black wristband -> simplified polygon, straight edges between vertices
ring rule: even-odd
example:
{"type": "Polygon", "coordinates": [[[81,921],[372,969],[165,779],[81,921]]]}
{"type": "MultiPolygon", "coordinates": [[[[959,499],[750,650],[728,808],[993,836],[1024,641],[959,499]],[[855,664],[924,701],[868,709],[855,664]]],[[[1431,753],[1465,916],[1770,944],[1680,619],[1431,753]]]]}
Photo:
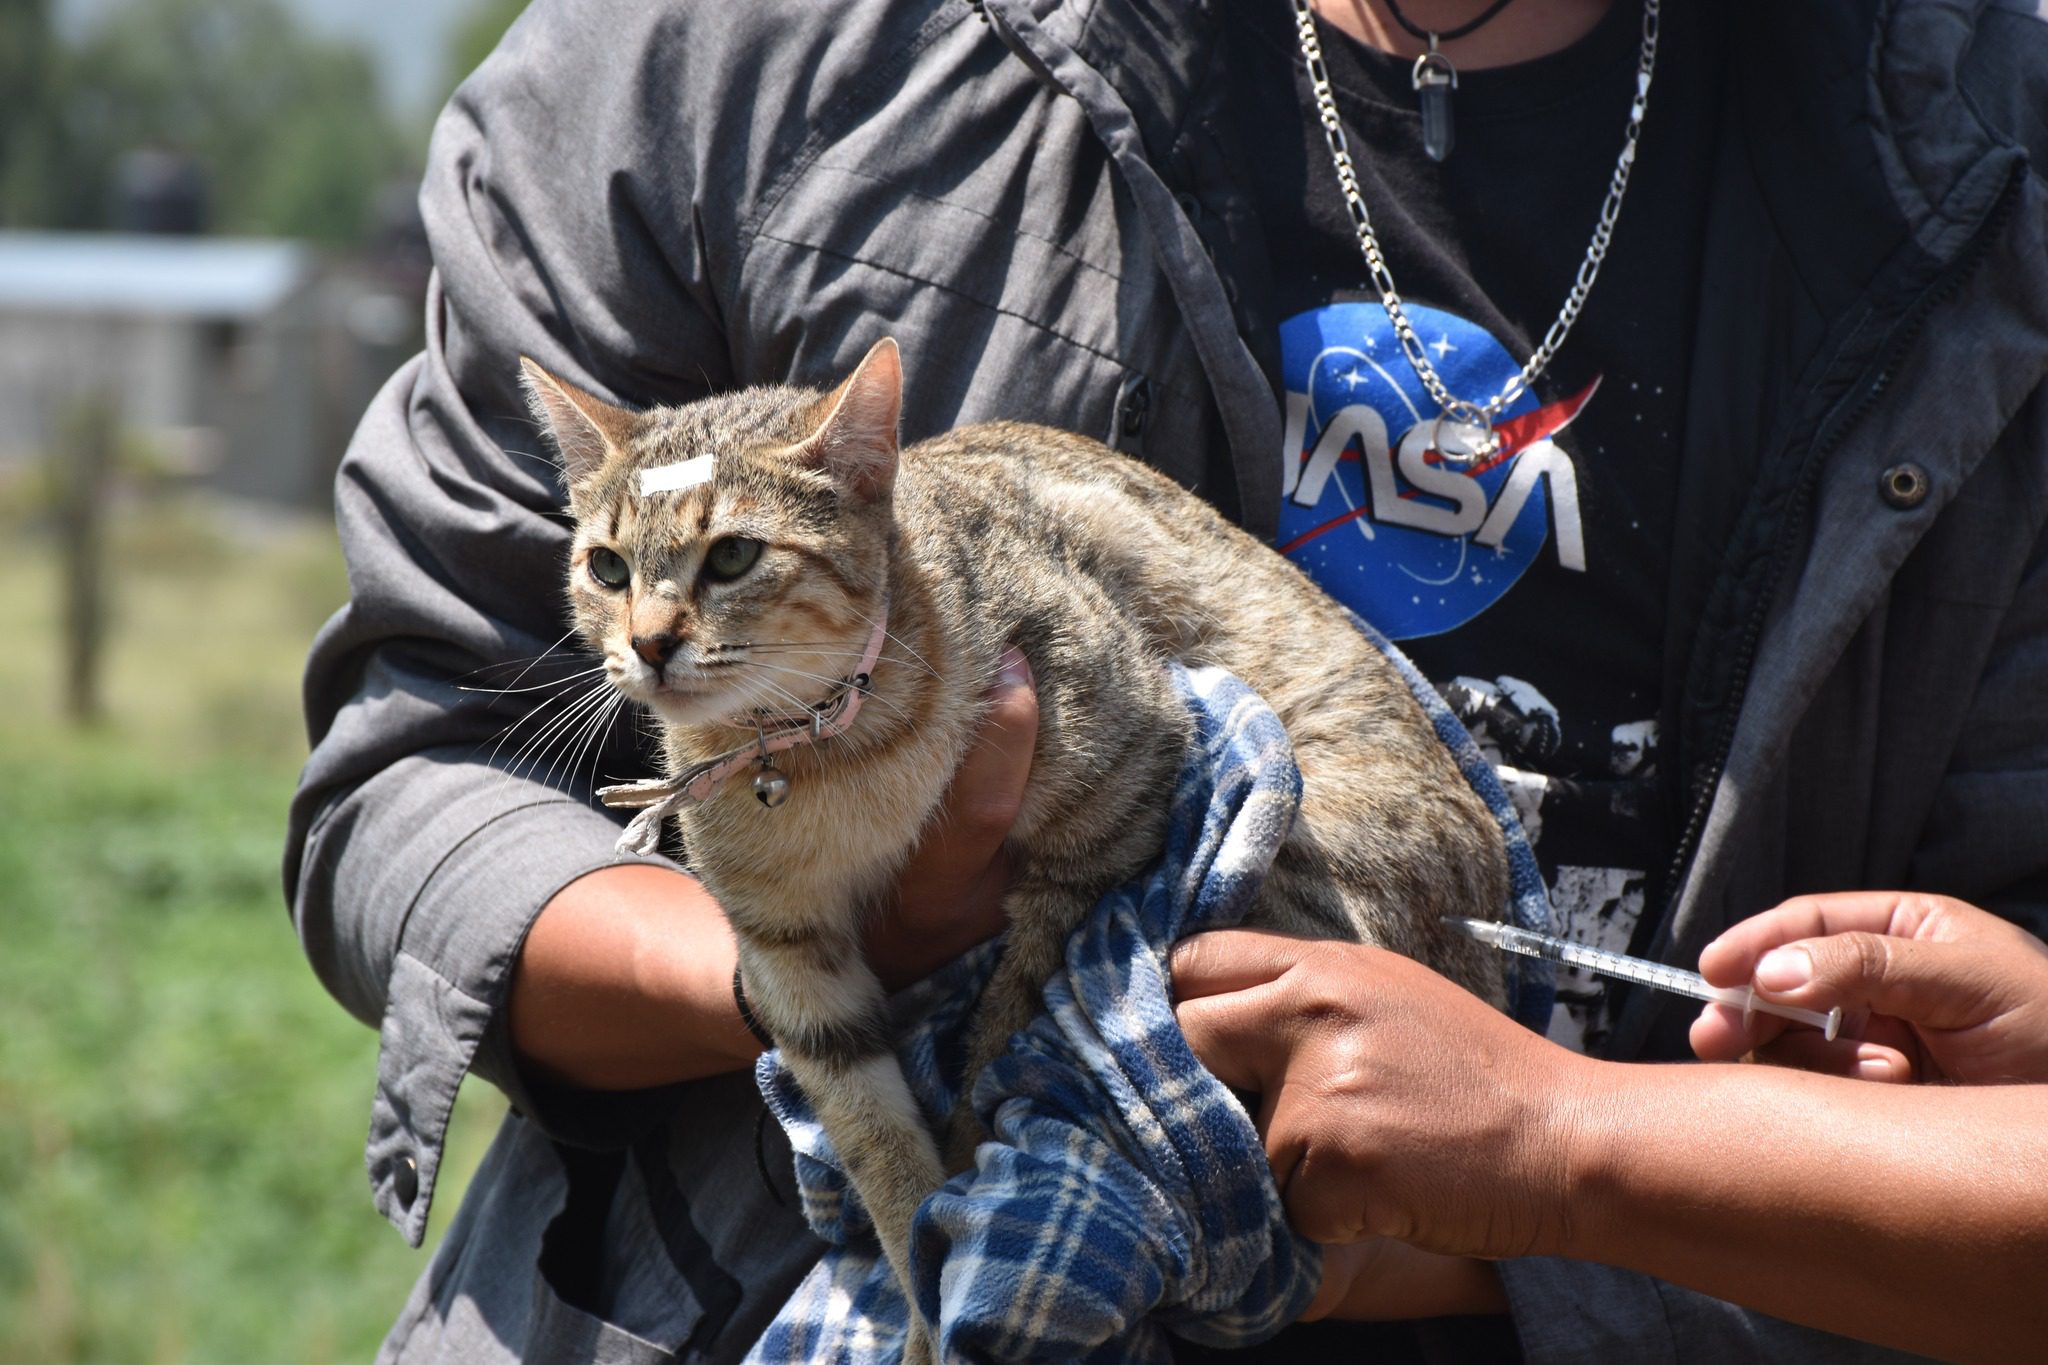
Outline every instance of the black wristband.
{"type": "Polygon", "coordinates": [[[736,962],[732,979],[732,991],[740,1019],[748,1031],[766,1049],[773,1050],[777,1045],[774,1040],[760,1024],[749,1003],[744,990],[741,968],[736,962]]]}

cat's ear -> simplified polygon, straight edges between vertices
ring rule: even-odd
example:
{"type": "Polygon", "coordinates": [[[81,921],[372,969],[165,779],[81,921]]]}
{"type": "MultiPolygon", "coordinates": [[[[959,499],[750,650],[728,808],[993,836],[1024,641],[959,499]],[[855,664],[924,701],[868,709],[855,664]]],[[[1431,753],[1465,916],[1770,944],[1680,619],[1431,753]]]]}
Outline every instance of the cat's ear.
{"type": "Polygon", "coordinates": [[[550,429],[568,484],[574,487],[599,467],[608,452],[625,448],[637,419],[635,414],[606,403],[548,372],[530,358],[520,357],[526,395],[535,418],[550,429]]]}
{"type": "Polygon", "coordinates": [[[897,342],[885,337],[874,345],[853,373],[814,407],[815,430],[798,448],[804,460],[826,471],[863,500],[880,501],[891,492],[898,461],[898,428],[903,380],[897,342]]]}

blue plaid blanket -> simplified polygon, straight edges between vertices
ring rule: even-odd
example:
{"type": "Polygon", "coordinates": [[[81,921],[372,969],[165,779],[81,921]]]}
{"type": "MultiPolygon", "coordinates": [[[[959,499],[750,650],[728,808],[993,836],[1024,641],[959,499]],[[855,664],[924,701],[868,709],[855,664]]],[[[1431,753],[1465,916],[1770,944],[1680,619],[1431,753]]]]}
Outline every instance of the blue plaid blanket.
{"type": "MultiPolygon", "coordinates": [[[[1300,1315],[1319,1285],[1319,1252],[1289,1228],[1253,1123],[1235,1096],[1196,1062],[1174,1020],[1165,957],[1181,936],[1240,922],[1296,812],[1301,782],[1284,729],[1264,703],[1238,680],[1217,670],[1181,670],[1177,680],[1197,729],[1173,797],[1164,857],[1142,877],[1107,894],[1070,941],[1064,967],[1046,986],[1047,1009],[977,1081],[971,1099],[992,1140],[918,1212],[913,1251],[915,1290],[947,1360],[1169,1362],[1166,1332],[1214,1346],[1248,1345],[1267,1338],[1300,1315]]],[[[752,1361],[893,1362],[901,1356],[907,1307],[826,1138],[777,1053],[768,1054],[757,1067],[761,1091],[792,1142],[805,1217],[829,1247],[748,1357],[752,1361]]],[[[894,1000],[900,1054],[909,1082],[935,1126],[958,1094],[963,1017],[993,970],[998,947],[990,943],[894,1000]]],[[[1503,789],[1442,700],[1389,644],[1378,642],[1403,671],[1466,774],[1502,823],[1513,877],[1514,918],[1531,928],[1550,928],[1549,900],[1503,789]]],[[[1516,1017],[1540,1029],[1551,1009],[1548,971],[1533,961],[1510,983],[1516,1017]]]]}

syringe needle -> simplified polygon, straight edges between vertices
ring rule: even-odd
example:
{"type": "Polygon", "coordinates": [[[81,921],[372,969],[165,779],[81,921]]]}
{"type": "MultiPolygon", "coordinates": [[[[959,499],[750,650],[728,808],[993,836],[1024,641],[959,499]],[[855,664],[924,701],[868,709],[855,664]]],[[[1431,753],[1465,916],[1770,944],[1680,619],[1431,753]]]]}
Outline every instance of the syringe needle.
{"type": "Polygon", "coordinates": [[[1830,1042],[1838,1036],[1843,1015],[1839,1006],[1823,1012],[1767,1000],[1757,995],[1753,987],[1716,987],[1706,982],[1698,973],[1498,922],[1452,917],[1448,921],[1476,940],[1505,951],[1579,967],[1601,974],[1700,1000],[1722,1004],[1749,1012],[1763,1012],[1787,1018],[1819,1028],[1830,1042]]]}

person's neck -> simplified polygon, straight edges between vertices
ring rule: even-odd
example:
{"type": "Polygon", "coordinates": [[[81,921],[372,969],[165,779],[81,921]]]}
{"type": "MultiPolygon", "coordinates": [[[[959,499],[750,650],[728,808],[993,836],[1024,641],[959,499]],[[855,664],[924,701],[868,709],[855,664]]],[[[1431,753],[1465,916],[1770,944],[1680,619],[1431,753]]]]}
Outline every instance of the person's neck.
{"type": "MultiPolygon", "coordinates": [[[[1443,43],[1440,48],[1461,72],[1530,61],[1566,48],[1591,32],[1614,0],[1515,0],[1505,10],[1470,35],[1443,43]]],[[[1381,0],[1312,0],[1313,8],[1325,22],[1370,47],[1404,58],[1415,58],[1428,47],[1401,27],[1381,0]]],[[[1398,0],[1404,15],[1417,26],[1433,33],[1455,28],[1481,14],[1490,0],[1398,0]]]]}

